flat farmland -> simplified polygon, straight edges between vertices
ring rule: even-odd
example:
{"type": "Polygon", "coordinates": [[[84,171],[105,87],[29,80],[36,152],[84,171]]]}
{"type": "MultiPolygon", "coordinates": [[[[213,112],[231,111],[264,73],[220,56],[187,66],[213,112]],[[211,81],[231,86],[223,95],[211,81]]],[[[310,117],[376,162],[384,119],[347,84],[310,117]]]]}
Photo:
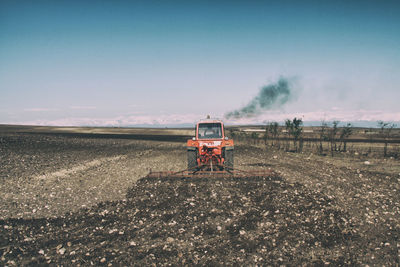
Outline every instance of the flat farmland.
{"type": "Polygon", "coordinates": [[[267,177],[187,179],[173,177],[156,179],[144,177],[151,171],[178,171],[187,168],[185,140],[194,132],[189,129],[157,129],[0,126],[0,265],[26,265],[49,264],[78,265],[186,265],[323,265],[398,265],[400,252],[400,160],[393,158],[368,158],[364,156],[329,157],[310,153],[294,153],[242,143],[235,147],[235,167],[244,170],[272,169],[276,173],[267,177]]]}

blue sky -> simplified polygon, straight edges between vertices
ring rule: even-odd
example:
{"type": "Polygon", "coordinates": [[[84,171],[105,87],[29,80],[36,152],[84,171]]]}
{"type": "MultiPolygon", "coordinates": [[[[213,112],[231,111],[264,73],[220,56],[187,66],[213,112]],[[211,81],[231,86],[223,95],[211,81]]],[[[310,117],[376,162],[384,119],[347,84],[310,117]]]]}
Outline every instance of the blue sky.
{"type": "Polygon", "coordinates": [[[59,125],[105,125],[170,124],[189,123],[208,114],[221,118],[228,112],[244,106],[255,96],[263,85],[276,82],[280,77],[288,77],[292,82],[294,97],[292,101],[274,110],[268,110],[256,117],[229,121],[231,123],[256,123],[300,116],[306,121],[338,119],[342,121],[369,120],[400,121],[400,18],[400,1],[378,1],[39,1],[1,0],[0,8],[0,123],[59,125]]]}

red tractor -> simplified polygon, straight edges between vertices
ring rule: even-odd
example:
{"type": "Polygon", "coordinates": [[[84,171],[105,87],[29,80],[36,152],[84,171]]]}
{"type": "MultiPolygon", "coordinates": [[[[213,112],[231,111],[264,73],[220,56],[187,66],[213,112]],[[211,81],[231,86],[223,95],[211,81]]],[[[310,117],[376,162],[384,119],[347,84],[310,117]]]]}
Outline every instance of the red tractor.
{"type": "Polygon", "coordinates": [[[213,120],[208,117],[208,118],[197,123],[195,137],[187,141],[188,168],[180,171],[165,171],[151,172],[146,176],[149,178],[154,178],[158,179],[163,178],[176,178],[180,179],[185,178],[200,178],[219,177],[223,178],[234,177],[242,178],[251,177],[264,177],[274,175],[273,171],[269,169],[259,170],[246,170],[234,169],[234,142],[228,138],[225,134],[223,122],[220,120],[213,120]]]}
{"type": "Polygon", "coordinates": [[[208,119],[197,122],[195,137],[187,141],[188,169],[191,170],[218,170],[222,171],[226,169],[233,169],[234,165],[234,142],[225,135],[224,126],[221,120],[208,119]]]}

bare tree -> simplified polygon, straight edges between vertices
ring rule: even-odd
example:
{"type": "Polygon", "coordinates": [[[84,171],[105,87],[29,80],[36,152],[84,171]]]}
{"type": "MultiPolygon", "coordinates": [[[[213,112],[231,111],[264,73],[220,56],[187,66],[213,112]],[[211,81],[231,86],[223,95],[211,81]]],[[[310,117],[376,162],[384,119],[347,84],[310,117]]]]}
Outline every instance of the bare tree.
{"type": "Polygon", "coordinates": [[[229,129],[229,135],[231,139],[235,139],[236,135],[236,133],[234,129],[229,129]]]}
{"type": "Polygon", "coordinates": [[[272,142],[271,146],[273,146],[278,142],[277,138],[279,133],[278,130],[279,124],[276,122],[272,122],[271,124],[270,122],[269,129],[270,134],[272,137],[272,142]],[[275,144],[274,142],[275,139],[275,144]]]}
{"type": "Polygon", "coordinates": [[[247,143],[248,141],[248,135],[245,133],[247,132],[241,131],[239,133],[238,131],[237,138],[237,139],[241,141],[242,142],[243,142],[247,143]]]}
{"type": "Polygon", "coordinates": [[[375,132],[371,126],[369,129],[364,132],[368,135],[369,143],[368,153],[369,155],[372,151],[372,148],[373,140],[375,136],[375,132]]]}
{"type": "Polygon", "coordinates": [[[286,151],[289,151],[290,147],[290,137],[292,125],[292,121],[290,119],[286,119],[285,121],[286,135],[286,151]]]}
{"type": "Polygon", "coordinates": [[[267,124],[265,130],[263,137],[264,141],[264,143],[266,147],[267,148],[269,136],[270,130],[270,124],[267,124]]]}
{"type": "MultiPolygon", "coordinates": [[[[300,152],[302,151],[299,151],[298,142],[301,138],[303,131],[302,123],[303,125],[302,119],[298,119],[295,117],[292,122],[291,125],[291,134],[293,135],[294,141],[295,152],[300,152]]],[[[302,148],[302,145],[301,146],[302,148]]]]}
{"type": "Polygon", "coordinates": [[[347,146],[347,141],[348,137],[352,134],[352,125],[351,123],[347,123],[347,125],[341,128],[339,140],[340,140],[339,151],[341,151],[341,147],[343,143],[343,151],[346,152],[347,146]]]}
{"type": "Polygon", "coordinates": [[[336,136],[338,132],[338,127],[339,121],[333,121],[332,126],[329,130],[329,137],[331,153],[332,158],[334,155],[334,151],[337,151],[336,136]]]}
{"type": "Polygon", "coordinates": [[[380,121],[378,121],[378,125],[380,128],[380,134],[381,136],[384,140],[384,157],[388,156],[387,155],[388,140],[389,140],[392,129],[396,127],[396,125],[392,123],[380,121]]]}
{"type": "Polygon", "coordinates": [[[319,134],[319,154],[322,155],[323,153],[323,141],[327,140],[326,131],[328,127],[327,123],[324,121],[322,121],[321,126],[321,128],[319,134]]]}
{"type": "Polygon", "coordinates": [[[302,125],[303,124],[302,119],[298,119],[295,117],[292,121],[288,119],[285,122],[286,129],[289,137],[292,136],[293,136],[293,140],[294,148],[295,152],[299,152],[298,142],[301,138],[303,130],[302,125]]]}
{"type": "Polygon", "coordinates": [[[253,140],[254,146],[257,142],[258,138],[258,133],[256,132],[252,132],[251,135],[251,139],[253,140]]]}

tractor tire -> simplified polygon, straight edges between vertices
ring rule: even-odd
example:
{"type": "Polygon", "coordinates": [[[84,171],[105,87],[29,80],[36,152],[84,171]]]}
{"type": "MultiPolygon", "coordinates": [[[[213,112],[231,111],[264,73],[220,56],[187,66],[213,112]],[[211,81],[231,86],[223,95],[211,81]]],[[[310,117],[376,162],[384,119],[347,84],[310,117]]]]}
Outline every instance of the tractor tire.
{"type": "Polygon", "coordinates": [[[232,149],[230,150],[226,150],[224,154],[225,156],[224,160],[225,159],[224,163],[227,167],[232,168],[234,168],[234,150],[232,149]]]}
{"type": "Polygon", "coordinates": [[[197,151],[193,150],[188,150],[187,153],[188,165],[188,169],[193,169],[198,166],[197,161],[197,151]]]}

